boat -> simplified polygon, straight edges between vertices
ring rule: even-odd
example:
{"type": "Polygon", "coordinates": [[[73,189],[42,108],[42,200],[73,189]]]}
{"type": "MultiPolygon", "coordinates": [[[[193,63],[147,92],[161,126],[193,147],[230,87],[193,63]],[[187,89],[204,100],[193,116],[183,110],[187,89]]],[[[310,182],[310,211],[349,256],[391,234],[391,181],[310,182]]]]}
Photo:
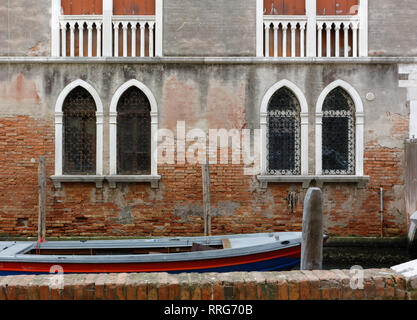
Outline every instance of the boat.
{"type": "Polygon", "coordinates": [[[117,240],[56,241],[38,242],[19,241],[11,242],[0,242],[0,275],[39,274],[50,274],[59,267],[63,273],[127,273],[150,272],[166,272],[171,273],[198,272],[271,271],[291,270],[300,263],[302,232],[274,232],[267,233],[195,237],[176,237],[149,239],[117,240]]]}

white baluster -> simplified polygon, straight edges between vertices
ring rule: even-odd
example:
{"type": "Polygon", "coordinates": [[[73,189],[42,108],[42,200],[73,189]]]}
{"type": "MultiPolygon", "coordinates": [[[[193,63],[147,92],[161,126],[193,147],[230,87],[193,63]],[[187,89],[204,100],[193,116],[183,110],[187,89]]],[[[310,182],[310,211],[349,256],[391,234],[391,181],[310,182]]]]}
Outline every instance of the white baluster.
{"type": "Polygon", "coordinates": [[[62,57],[65,57],[66,55],[66,38],[67,26],[67,22],[63,22],[62,24],[61,22],[61,34],[62,32],[61,41],[62,41],[61,44],[62,54],[61,52],[62,57]]]}
{"type": "Polygon", "coordinates": [[[273,36],[274,52],[274,56],[275,58],[278,57],[278,36],[279,22],[273,22],[273,29],[274,31],[273,36]]]}
{"type": "Polygon", "coordinates": [[[78,22],[79,38],[79,56],[82,57],[84,57],[83,56],[84,46],[83,48],[84,41],[83,37],[84,33],[84,22],[78,22]]]}
{"type": "Polygon", "coordinates": [[[127,57],[127,34],[128,26],[129,22],[122,22],[123,36],[123,57],[127,57]]]}
{"type": "Polygon", "coordinates": [[[322,48],[323,30],[323,23],[319,22],[318,23],[318,28],[317,26],[318,33],[317,37],[318,43],[318,57],[322,57],[322,48]]]}
{"type": "Polygon", "coordinates": [[[305,31],[306,23],[302,22],[300,25],[300,57],[304,57],[305,55],[305,31]]]}
{"type": "Polygon", "coordinates": [[[119,53],[118,54],[119,50],[118,46],[119,40],[119,24],[120,23],[116,22],[114,24],[114,56],[117,57],[118,57],[119,53]]]}
{"type": "Polygon", "coordinates": [[[149,30],[149,57],[153,57],[154,55],[154,27],[155,23],[153,22],[148,22],[149,30]]]}
{"type": "Polygon", "coordinates": [[[340,56],[340,30],[341,24],[339,23],[335,23],[335,56],[338,57],[340,56]]]}
{"type": "Polygon", "coordinates": [[[282,27],[283,33],[283,57],[286,57],[287,55],[287,36],[288,22],[283,22],[283,29],[282,27]]]}
{"type": "Polygon", "coordinates": [[[70,56],[73,57],[75,56],[75,42],[74,38],[75,26],[75,22],[69,22],[70,28],[70,56]]]}
{"type": "Polygon", "coordinates": [[[348,37],[349,25],[346,21],[344,24],[344,57],[348,57],[349,55],[349,50],[348,37]]]}
{"type": "Polygon", "coordinates": [[[93,41],[92,40],[93,22],[87,22],[88,36],[88,57],[92,57],[92,45],[93,41]]]}
{"type": "Polygon", "coordinates": [[[132,51],[131,55],[132,57],[136,57],[136,36],[137,24],[136,22],[132,22],[131,24],[132,40],[132,51]]]}
{"type": "Polygon", "coordinates": [[[269,57],[269,38],[270,26],[271,22],[270,21],[266,21],[265,24],[265,57],[269,57]]]}
{"type": "Polygon", "coordinates": [[[358,34],[357,36],[358,30],[358,24],[356,23],[352,23],[353,42],[353,57],[357,57],[358,55],[358,34]]]}
{"type": "Polygon", "coordinates": [[[146,22],[141,22],[140,25],[140,56],[143,57],[145,56],[145,32],[146,22]]]}
{"type": "Polygon", "coordinates": [[[296,46],[295,39],[297,26],[297,22],[292,22],[291,24],[290,22],[291,32],[291,56],[294,57],[296,56],[296,46]]]}
{"type": "Polygon", "coordinates": [[[331,57],[331,33],[332,23],[330,23],[326,22],[326,49],[327,57],[331,57]]]}
{"type": "Polygon", "coordinates": [[[96,21],[97,38],[97,57],[101,57],[102,53],[101,52],[101,31],[102,25],[99,21],[98,24],[96,21]]]}

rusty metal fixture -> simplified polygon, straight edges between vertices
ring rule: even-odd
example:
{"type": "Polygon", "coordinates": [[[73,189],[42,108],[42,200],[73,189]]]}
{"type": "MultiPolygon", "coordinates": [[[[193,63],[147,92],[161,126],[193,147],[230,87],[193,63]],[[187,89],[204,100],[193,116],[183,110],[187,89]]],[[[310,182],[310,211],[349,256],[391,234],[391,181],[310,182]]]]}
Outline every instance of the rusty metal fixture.
{"type": "Polygon", "coordinates": [[[300,111],[301,107],[297,98],[289,89],[284,87],[278,90],[272,97],[268,105],[267,128],[267,157],[268,165],[267,170],[268,174],[283,175],[296,175],[300,174],[301,165],[300,144],[300,111]]]}
{"type": "Polygon", "coordinates": [[[323,105],[322,143],[322,156],[323,162],[322,166],[324,175],[351,175],[355,173],[355,106],[353,100],[344,89],[338,87],[330,92],[326,98],[323,105]]]}
{"type": "Polygon", "coordinates": [[[64,127],[63,138],[63,170],[64,174],[71,174],[75,175],[86,174],[96,174],[96,107],[94,99],[88,91],[81,87],[76,87],[66,98],[63,105],[63,123],[64,127]]]}

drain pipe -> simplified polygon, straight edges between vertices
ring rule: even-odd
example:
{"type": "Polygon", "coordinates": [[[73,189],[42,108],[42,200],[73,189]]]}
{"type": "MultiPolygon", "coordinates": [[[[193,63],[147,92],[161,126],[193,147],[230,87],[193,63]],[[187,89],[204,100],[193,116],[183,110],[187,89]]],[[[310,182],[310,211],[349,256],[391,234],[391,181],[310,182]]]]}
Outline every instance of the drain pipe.
{"type": "Polygon", "coordinates": [[[381,238],[385,237],[384,236],[384,231],[383,227],[384,221],[384,208],[383,203],[384,205],[383,193],[384,191],[382,187],[380,189],[380,205],[381,223],[381,238]]]}

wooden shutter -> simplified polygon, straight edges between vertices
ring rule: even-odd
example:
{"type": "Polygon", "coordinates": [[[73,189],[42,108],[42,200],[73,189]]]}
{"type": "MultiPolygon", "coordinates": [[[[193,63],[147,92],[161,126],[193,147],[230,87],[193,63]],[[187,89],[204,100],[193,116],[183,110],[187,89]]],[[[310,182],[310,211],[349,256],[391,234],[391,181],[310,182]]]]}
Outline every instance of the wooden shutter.
{"type": "Polygon", "coordinates": [[[93,15],[91,14],[101,15],[102,13],[102,4],[103,0],[62,0],[61,4],[63,9],[64,15],[93,15]]]}
{"type": "Polygon", "coordinates": [[[356,14],[355,7],[353,7],[359,4],[358,0],[317,0],[317,15],[345,15],[356,14]]]}

